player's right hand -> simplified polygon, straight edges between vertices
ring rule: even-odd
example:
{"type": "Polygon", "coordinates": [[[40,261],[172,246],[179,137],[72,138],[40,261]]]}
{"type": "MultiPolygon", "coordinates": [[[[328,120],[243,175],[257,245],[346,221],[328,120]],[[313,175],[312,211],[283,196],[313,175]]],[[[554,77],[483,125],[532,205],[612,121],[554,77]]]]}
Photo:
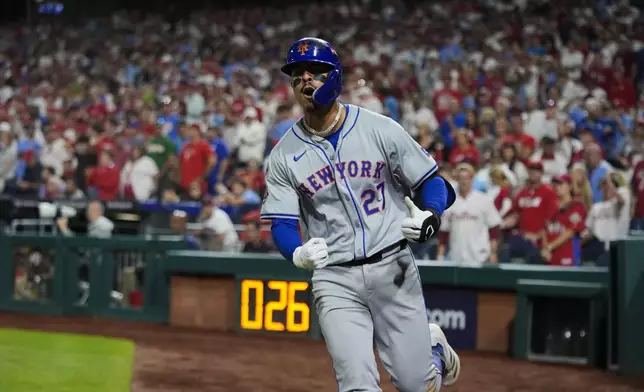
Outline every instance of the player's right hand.
{"type": "Polygon", "coordinates": [[[320,269],[324,267],[328,264],[328,248],[324,238],[313,238],[295,250],[293,256],[293,262],[296,267],[311,270],[320,269]]]}

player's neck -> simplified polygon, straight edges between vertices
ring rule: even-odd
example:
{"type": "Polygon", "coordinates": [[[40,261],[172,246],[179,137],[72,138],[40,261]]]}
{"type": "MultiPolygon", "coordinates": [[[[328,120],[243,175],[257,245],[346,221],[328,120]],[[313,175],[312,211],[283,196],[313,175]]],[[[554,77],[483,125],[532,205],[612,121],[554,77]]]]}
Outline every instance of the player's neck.
{"type": "Polygon", "coordinates": [[[331,107],[305,113],[304,118],[306,125],[311,128],[317,133],[324,133],[325,130],[335,122],[335,126],[325,134],[331,134],[341,127],[345,116],[344,110],[341,109],[344,107],[336,102],[329,106],[331,107]],[[341,111],[337,121],[338,111],[341,111]]]}

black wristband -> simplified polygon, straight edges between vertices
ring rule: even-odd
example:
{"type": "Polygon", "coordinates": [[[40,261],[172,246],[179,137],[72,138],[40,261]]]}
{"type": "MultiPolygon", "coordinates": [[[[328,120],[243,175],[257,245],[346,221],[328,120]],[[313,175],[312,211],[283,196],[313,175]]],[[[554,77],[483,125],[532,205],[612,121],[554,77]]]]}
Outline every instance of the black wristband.
{"type": "Polygon", "coordinates": [[[419,239],[418,242],[425,242],[437,233],[440,227],[441,222],[439,213],[433,209],[429,209],[425,211],[430,211],[432,215],[425,219],[421,227],[419,239]]]}

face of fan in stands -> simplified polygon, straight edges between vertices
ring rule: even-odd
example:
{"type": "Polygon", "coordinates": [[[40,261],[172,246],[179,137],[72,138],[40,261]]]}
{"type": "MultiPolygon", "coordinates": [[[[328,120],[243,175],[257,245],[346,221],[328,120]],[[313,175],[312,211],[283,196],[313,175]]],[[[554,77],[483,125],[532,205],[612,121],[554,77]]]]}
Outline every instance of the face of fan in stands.
{"type": "Polygon", "coordinates": [[[88,203],[87,210],[87,218],[89,222],[93,222],[99,218],[103,215],[103,207],[101,203],[96,201],[95,201],[88,203]]]}
{"type": "Polygon", "coordinates": [[[529,184],[536,185],[541,183],[543,172],[541,169],[535,168],[528,168],[528,177],[527,181],[529,184]]]}
{"type": "Polygon", "coordinates": [[[234,180],[231,184],[231,192],[238,196],[241,196],[246,190],[246,185],[244,181],[240,179],[236,179],[238,180],[234,180]]]}
{"type": "Polygon", "coordinates": [[[601,163],[602,159],[602,152],[600,147],[596,143],[591,143],[586,147],[585,151],[584,156],[586,163],[589,168],[595,168],[601,163]]]}
{"type": "Polygon", "coordinates": [[[111,165],[112,163],[112,156],[110,152],[106,151],[102,153],[99,158],[99,165],[103,167],[106,167],[111,165]]]}
{"type": "Polygon", "coordinates": [[[261,238],[259,227],[257,223],[255,222],[250,222],[246,224],[245,231],[246,241],[249,242],[256,243],[254,242],[258,242],[262,239],[261,238]]]}
{"type": "Polygon", "coordinates": [[[188,192],[191,199],[196,200],[200,200],[202,197],[202,191],[201,186],[198,182],[194,182],[190,184],[188,192]]]}

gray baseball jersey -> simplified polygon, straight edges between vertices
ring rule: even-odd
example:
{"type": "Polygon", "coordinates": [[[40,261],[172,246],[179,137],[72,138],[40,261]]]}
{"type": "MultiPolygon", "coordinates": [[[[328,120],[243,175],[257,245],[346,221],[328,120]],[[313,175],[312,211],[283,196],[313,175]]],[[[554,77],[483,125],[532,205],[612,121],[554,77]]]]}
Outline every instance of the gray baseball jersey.
{"type": "Polygon", "coordinates": [[[347,115],[339,134],[336,149],[327,139],[309,135],[298,124],[284,136],[273,150],[266,165],[266,181],[268,190],[262,209],[262,218],[299,219],[305,240],[314,237],[324,238],[329,248],[330,265],[313,273],[312,286],[318,318],[326,344],[333,361],[339,392],[357,391],[380,392],[378,371],[373,350],[374,341],[381,360],[396,387],[403,392],[427,391],[429,383],[439,387],[441,378],[433,359],[422,285],[410,248],[390,250],[378,263],[346,266],[341,263],[371,256],[402,239],[401,224],[407,212],[403,197],[437,170],[436,162],[394,120],[356,106],[346,105],[347,115]]]}
{"type": "Polygon", "coordinates": [[[408,214],[403,197],[437,171],[437,164],[427,151],[414,141],[402,127],[392,119],[353,105],[345,105],[347,114],[340,132],[337,148],[324,138],[311,135],[303,130],[299,123],[286,133],[272,151],[267,161],[266,170],[267,193],[262,206],[261,217],[267,219],[281,218],[299,219],[304,241],[316,237],[325,239],[329,249],[330,265],[368,257],[403,238],[400,228],[402,219],[408,214]]]}

